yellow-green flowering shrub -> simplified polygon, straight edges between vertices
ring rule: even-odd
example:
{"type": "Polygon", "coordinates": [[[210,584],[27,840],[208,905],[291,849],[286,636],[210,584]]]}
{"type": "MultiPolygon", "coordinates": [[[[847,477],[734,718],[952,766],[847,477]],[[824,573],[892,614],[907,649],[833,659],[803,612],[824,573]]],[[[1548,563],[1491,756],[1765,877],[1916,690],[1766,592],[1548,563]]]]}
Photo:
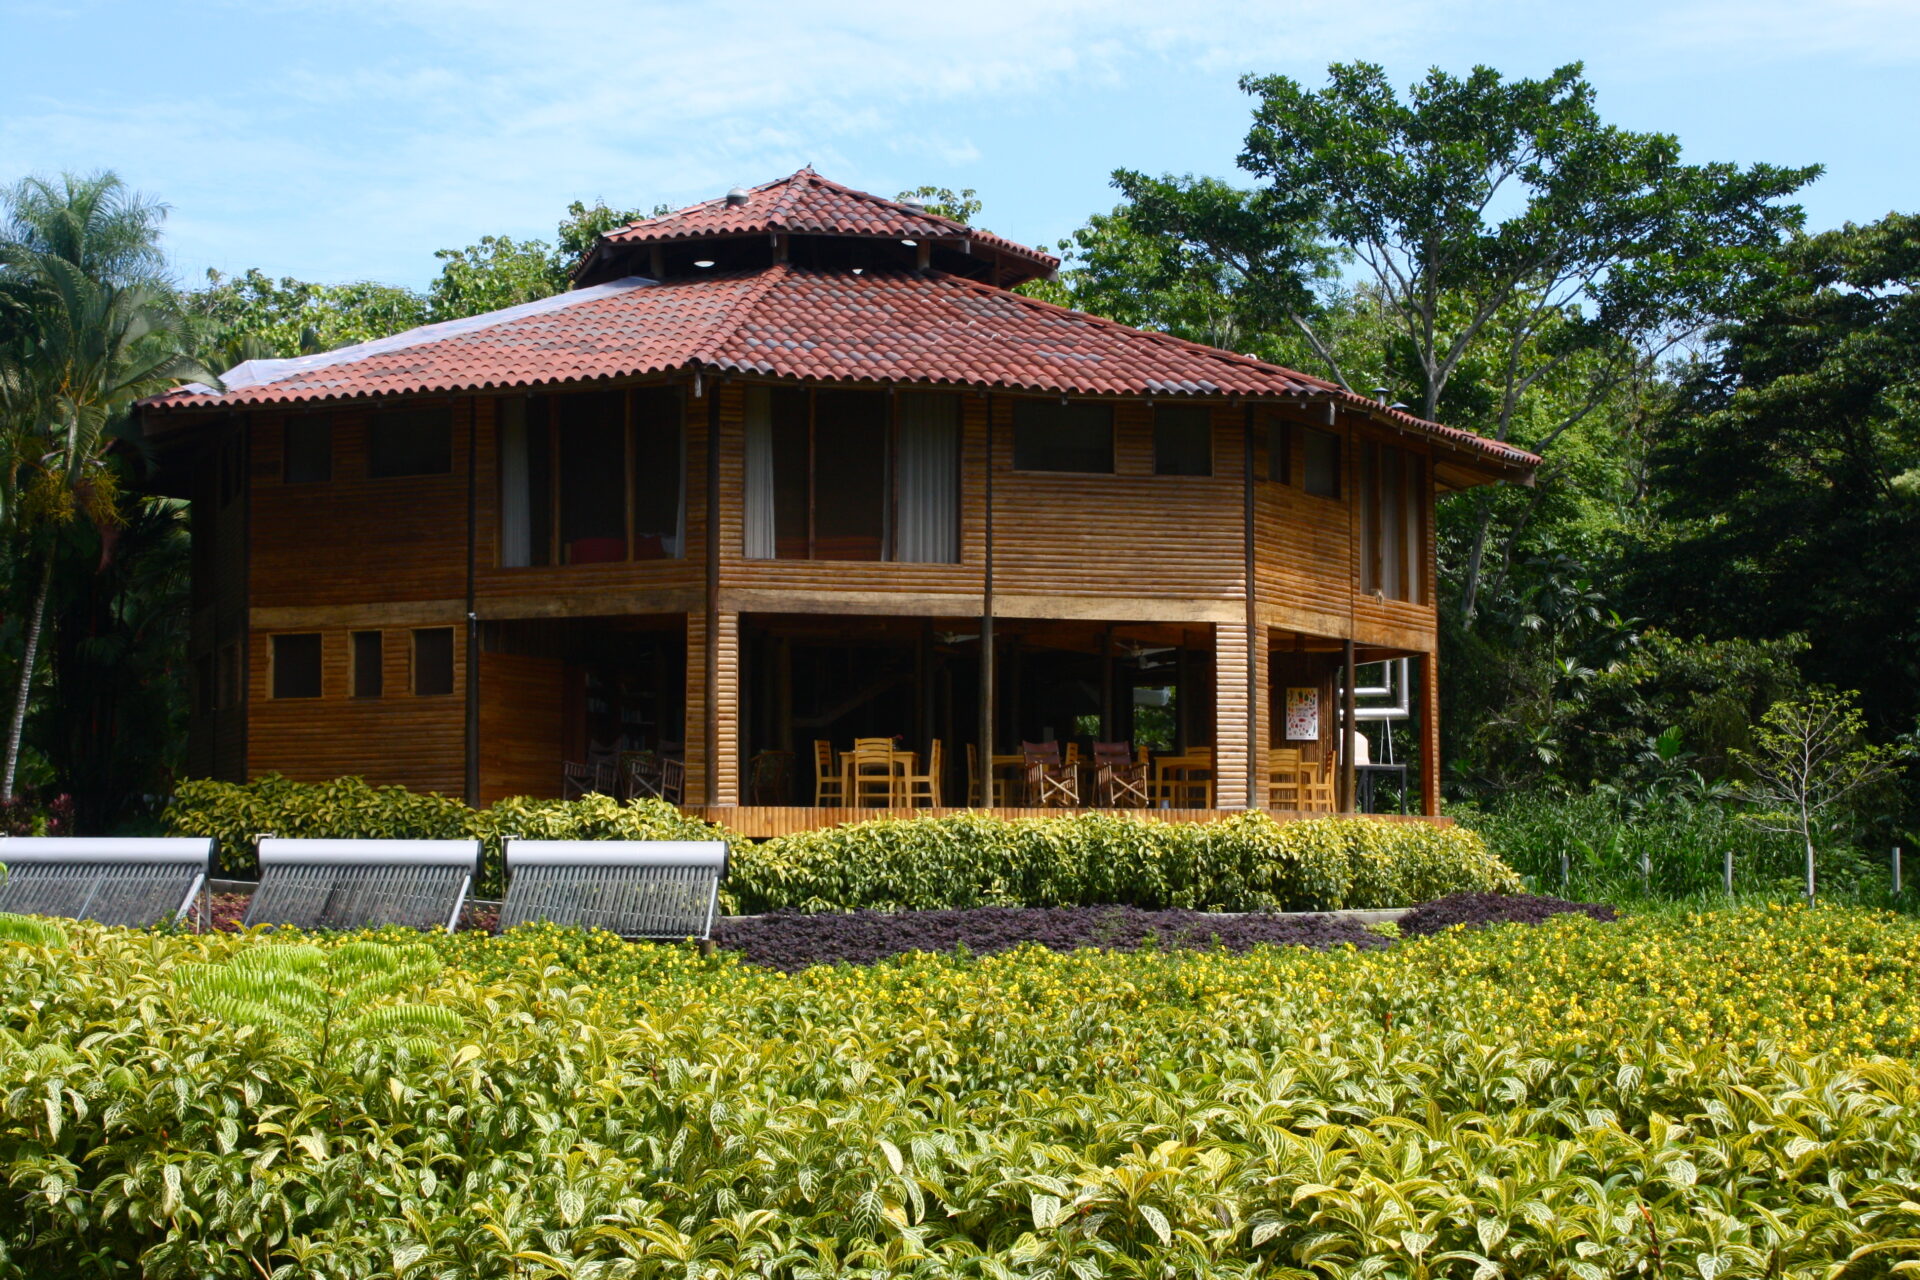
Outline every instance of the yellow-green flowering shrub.
{"type": "Polygon", "coordinates": [[[1693,1276],[1855,1280],[1920,1255],[1920,1015],[1913,992],[1920,926],[1906,918],[1823,906],[1452,932],[1380,952],[1127,953],[1018,951],[980,960],[937,955],[784,975],[693,951],[547,927],[418,939],[443,965],[400,996],[454,1015],[422,1055],[401,1039],[353,1039],[323,1057],[311,1036],[205,1009],[189,975],[279,938],[124,931],[74,924],[67,951],[0,945],[0,1278],[315,1276],[318,1280],[975,1276],[1574,1278],[1693,1276]]]}

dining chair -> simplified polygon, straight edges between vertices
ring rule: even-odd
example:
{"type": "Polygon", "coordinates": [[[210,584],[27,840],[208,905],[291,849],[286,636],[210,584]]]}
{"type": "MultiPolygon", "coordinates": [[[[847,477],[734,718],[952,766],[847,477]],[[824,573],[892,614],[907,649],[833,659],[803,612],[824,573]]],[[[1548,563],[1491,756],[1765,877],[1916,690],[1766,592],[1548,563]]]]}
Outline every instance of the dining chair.
{"type": "Polygon", "coordinates": [[[943,763],[943,747],[940,739],[933,739],[929,746],[925,773],[917,774],[909,770],[898,779],[900,791],[900,803],[907,807],[916,807],[922,799],[930,807],[941,807],[941,778],[943,763]]]}
{"type": "Polygon", "coordinates": [[[1268,806],[1275,809],[1298,810],[1303,807],[1302,776],[1305,766],[1298,748],[1276,747],[1269,749],[1267,765],[1268,806]]]}
{"type": "Polygon", "coordinates": [[[857,738],[844,763],[844,787],[849,803],[855,807],[893,807],[897,794],[896,754],[891,738],[857,738]]]}
{"type": "Polygon", "coordinates": [[[846,805],[847,801],[843,776],[836,766],[831,741],[820,739],[813,742],[815,767],[816,807],[837,807],[846,805]]]}

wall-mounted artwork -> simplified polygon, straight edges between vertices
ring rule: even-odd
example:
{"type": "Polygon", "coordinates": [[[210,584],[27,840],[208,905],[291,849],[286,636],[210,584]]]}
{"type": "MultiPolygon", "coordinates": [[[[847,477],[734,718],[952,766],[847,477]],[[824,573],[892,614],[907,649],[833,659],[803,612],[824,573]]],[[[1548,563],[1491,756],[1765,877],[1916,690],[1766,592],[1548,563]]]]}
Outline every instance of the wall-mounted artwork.
{"type": "Polygon", "coordinates": [[[1285,740],[1290,741],[1317,741],[1320,737],[1319,714],[1319,689],[1312,687],[1290,687],[1286,690],[1285,709],[1285,740]]]}

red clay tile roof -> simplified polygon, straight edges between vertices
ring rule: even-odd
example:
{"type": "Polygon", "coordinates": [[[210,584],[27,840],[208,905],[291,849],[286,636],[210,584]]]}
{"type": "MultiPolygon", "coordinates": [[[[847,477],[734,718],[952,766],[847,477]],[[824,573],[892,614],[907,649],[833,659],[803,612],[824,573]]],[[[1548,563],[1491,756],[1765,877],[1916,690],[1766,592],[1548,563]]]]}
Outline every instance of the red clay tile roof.
{"type": "Polygon", "coordinates": [[[939,272],[823,272],[778,264],[759,271],[649,282],[633,278],[313,357],[244,365],[224,393],[185,387],[142,403],[158,410],[305,403],[397,394],[461,392],[537,386],[692,369],[802,380],[889,382],[1089,396],[1309,398],[1339,401],[1510,465],[1533,466],[1539,459],[1521,449],[1413,417],[1308,375],[1161,334],[1133,328],[939,272]]]}
{"type": "Polygon", "coordinates": [[[751,189],[746,204],[731,205],[722,197],[609,231],[603,238],[608,244],[635,245],[700,238],[773,232],[919,240],[963,239],[1030,266],[1034,275],[1047,275],[1059,267],[1059,259],[1035,249],[917,207],[846,187],[805,168],[794,174],[751,189]]]}

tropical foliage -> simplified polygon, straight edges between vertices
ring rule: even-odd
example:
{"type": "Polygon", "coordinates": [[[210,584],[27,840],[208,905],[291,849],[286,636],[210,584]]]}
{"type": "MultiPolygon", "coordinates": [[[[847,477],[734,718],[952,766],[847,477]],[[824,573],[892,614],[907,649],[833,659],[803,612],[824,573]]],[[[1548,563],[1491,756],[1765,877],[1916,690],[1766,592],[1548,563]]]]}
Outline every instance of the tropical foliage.
{"type": "Polygon", "coordinates": [[[933,956],[790,975],[553,928],[430,940],[446,966],[407,998],[447,1011],[458,1026],[419,1053],[393,1037],[340,1041],[323,1057],[307,1030],[209,1012],[183,975],[284,943],[74,928],[70,952],[0,945],[0,1275],[223,1277],[1149,1276],[1448,1277],[1873,1277],[1915,1256],[1920,1026],[1909,990],[1920,926],[1885,914],[1797,908],[1453,932],[1366,954],[1280,949],[1238,955],[1019,951],[983,960],[933,956]]]}

